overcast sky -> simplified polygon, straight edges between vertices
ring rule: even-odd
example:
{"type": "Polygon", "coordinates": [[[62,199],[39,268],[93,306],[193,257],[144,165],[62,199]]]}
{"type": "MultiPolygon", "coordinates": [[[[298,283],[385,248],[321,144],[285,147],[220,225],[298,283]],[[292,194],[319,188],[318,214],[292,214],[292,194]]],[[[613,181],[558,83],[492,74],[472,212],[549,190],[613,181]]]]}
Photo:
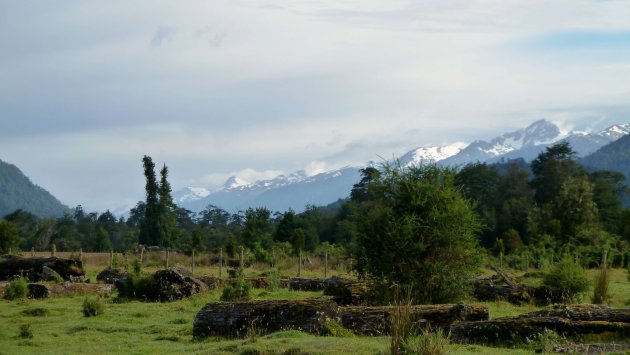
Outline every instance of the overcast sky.
{"type": "Polygon", "coordinates": [[[218,187],[232,174],[251,180],[304,169],[313,174],[326,169],[401,155],[415,147],[486,138],[527,125],[537,119],[545,117],[570,129],[598,129],[614,123],[630,123],[630,1],[556,0],[294,1],[215,1],[18,1],[0,0],[0,159],[15,164],[37,184],[49,190],[65,204],[100,211],[132,205],[144,196],[141,160],[144,153],[169,166],[174,190],[186,186],[218,187]]]}

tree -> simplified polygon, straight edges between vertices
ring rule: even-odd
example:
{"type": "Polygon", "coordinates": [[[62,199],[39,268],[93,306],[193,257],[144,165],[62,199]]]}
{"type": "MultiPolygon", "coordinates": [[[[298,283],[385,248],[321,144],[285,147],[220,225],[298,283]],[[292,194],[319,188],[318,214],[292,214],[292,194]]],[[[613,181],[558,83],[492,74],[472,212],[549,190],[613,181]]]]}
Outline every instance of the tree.
{"type": "Polygon", "coordinates": [[[158,205],[158,215],[157,224],[158,226],[157,245],[171,247],[176,244],[174,233],[177,222],[175,210],[176,206],[173,202],[171,194],[171,189],[170,184],[167,179],[168,177],[168,169],[166,165],[164,165],[160,172],[160,181],[158,189],[159,200],[158,205]]]}
{"type": "Polygon", "coordinates": [[[14,223],[4,220],[0,220],[0,254],[6,254],[11,250],[15,251],[19,244],[18,228],[14,223]]]}
{"type": "Polygon", "coordinates": [[[373,290],[387,290],[404,287],[416,303],[440,303],[460,301],[466,294],[481,262],[476,236],[480,229],[480,222],[471,205],[460,193],[454,183],[455,174],[453,170],[432,165],[406,168],[385,165],[379,177],[367,184],[367,198],[356,206],[360,213],[355,215],[357,242],[353,253],[356,260],[355,269],[361,277],[367,279],[375,286],[373,290]]]}
{"type": "Polygon", "coordinates": [[[256,243],[257,244],[267,249],[271,247],[272,242],[271,227],[271,212],[266,208],[259,207],[255,209],[251,208],[247,209],[245,213],[245,224],[242,232],[243,242],[246,246],[253,249],[256,243]]]}
{"type": "Polygon", "coordinates": [[[586,176],[571,176],[564,182],[558,194],[555,199],[554,213],[560,222],[562,237],[564,242],[568,241],[570,237],[574,237],[579,229],[595,225],[598,220],[598,215],[597,208],[593,200],[593,195],[591,183],[586,176]]]}
{"type": "Polygon", "coordinates": [[[145,187],[146,197],[146,201],[144,204],[144,216],[140,224],[139,244],[148,245],[157,245],[159,232],[158,220],[159,212],[158,186],[154,169],[155,165],[150,157],[145,155],[142,160],[143,162],[144,174],[146,181],[145,187]]]}
{"type": "Polygon", "coordinates": [[[107,252],[112,250],[112,245],[111,240],[109,234],[105,228],[101,227],[97,231],[92,250],[93,249],[96,252],[107,252]]]}
{"type": "Polygon", "coordinates": [[[563,184],[569,176],[575,175],[579,173],[583,173],[583,169],[575,161],[575,154],[568,141],[563,141],[547,148],[544,152],[540,153],[536,159],[532,161],[531,166],[534,177],[532,181],[532,185],[535,190],[535,201],[541,206],[552,201],[559,192],[563,184]]]}
{"type": "Polygon", "coordinates": [[[619,172],[603,170],[598,170],[588,175],[593,186],[593,200],[597,206],[601,223],[608,232],[613,233],[621,233],[619,226],[623,210],[622,199],[626,192],[627,188],[625,185],[625,176],[619,172]]]}

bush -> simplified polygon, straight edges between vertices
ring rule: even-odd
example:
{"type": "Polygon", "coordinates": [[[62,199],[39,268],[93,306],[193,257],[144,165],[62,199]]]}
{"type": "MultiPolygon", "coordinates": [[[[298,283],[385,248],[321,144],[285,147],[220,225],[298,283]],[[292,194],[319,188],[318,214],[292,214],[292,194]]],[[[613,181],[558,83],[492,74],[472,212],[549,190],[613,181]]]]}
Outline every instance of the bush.
{"type": "Polygon", "coordinates": [[[11,282],[5,291],[4,298],[8,300],[13,300],[21,298],[25,298],[28,294],[28,284],[26,280],[22,278],[20,278],[11,282]]]}
{"type": "Polygon", "coordinates": [[[280,274],[278,270],[277,269],[267,273],[266,277],[267,285],[266,289],[270,291],[277,291],[280,287],[280,274]]]}
{"type": "Polygon", "coordinates": [[[560,290],[565,301],[568,302],[576,300],[580,294],[586,292],[590,284],[583,268],[575,262],[571,256],[565,254],[562,259],[562,260],[553,265],[551,271],[546,274],[543,279],[543,284],[550,287],[555,288],[560,290]]]}
{"type": "Polygon", "coordinates": [[[30,339],[34,337],[30,322],[25,324],[21,324],[19,327],[19,337],[25,339],[30,339]]]}
{"type": "Polygon", "coordinates": [[[91,298],[85,297],[82,308],[84,316],[87,317],[97,316],[103,314],[104,306],[100,298],[91,298]]]}
{"type": "Polygon", "coordinates": [[[427,327],[417,336],[410,337],[402,343],[402,354],[436,355],[447,354],[447,347],[450,341],[449,335],[445,333],[443,329],[439,328],[434,331],[427,327]]]}
{"type": "Polygon", "coordinates": [[[245,280],[242,270],[240,270],[237,276],[232,280],[231,284],[224,287],[220,299],[222,301],[241,301],[250,299],[251,283],[245,280]]]}
{"type": "Polygon", "coordinates": [[[608,293],[609,277],[606,258],[604,259],[601,266],[600,272],[595,276],[594,287],[594,292],[592,300],[592,304],[605,304],[608,299],[608,293]]]}
{"type": "Polygon", "coordinates": [[[141,299],[146,299],[150,291],[151,279],[150,277],[134,274],[130,274],[119,282],[115,283],[118,289],[118,298],[141,299]]]}

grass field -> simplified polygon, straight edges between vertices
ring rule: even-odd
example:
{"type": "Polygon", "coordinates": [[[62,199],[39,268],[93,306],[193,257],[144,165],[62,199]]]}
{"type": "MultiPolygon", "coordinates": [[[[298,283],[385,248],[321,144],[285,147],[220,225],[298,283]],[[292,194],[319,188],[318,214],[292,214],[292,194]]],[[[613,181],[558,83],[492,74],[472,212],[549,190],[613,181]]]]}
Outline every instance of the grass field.
{"type": "MultiPolygon", "coordinates": [[[[105,311],[101,316],[86,318],[81,311],[84,298],[80,296],[64,297],[41,300],[0,301],[0,354],[65,354],[88,353],[148,354],[161,353],[214,354],[389,354],[389,337],[327,337],[311,335],[291,330],[243,339],[211,339],[196,342],[192,338],[192,322],[199,309],[208,302],[217,301],[220,295],[220,289],[193,296],[189,299],[170,303],[149,303],[134,301],[116,304],[113,297],[105,300],[105,311]],[[22,324],[29,324],[33,338],[23,338],[19,335],[22,324]],[[44,316],[32,316],[41,312],[44,316]]],[[[627,307],[630,303],[630,283],[625,270],[611,270],[610,296],[609,305],[616,307],[627,307]]],[[[467,354],[529,354],[533,352],[526,348],[497,348],[474,345],[462,345],[452,344],[448,346],[448,353],[467,354]]],[[[515,306],[505,302],[486,302],[492,318],[522,314],[536,310],[535,306],[529,305],[515,306]]],[[[283,289],[274,292],[254,289],[253,293],[254,299],[296,299],[321,296],[321,292],[300,292],[283,289]]],[[[88,274],[94,282],[96,273],[102,269],[103,265],[87,263],[88,274]]],[[[218,275],[218,269],[201,265],[195,272],[202,274],[218,275]]],[[[248,275],[258,275],[265,267],[255,266],[247,270],[248,275]]],[[[323,277],[320,270],[311,270],[307,275],[323,277]]],[[[286,276],[293,276],[294,269],[281,271],[286,276]]],[[[144,268],[148,272],[156,270],[158,266],[144,268]]],[[[594,278],[596,271],[591,270],[588,277],[594,278]]],[[[584,296],[584,301],[589,302],[591,293],[584,296]]]]}

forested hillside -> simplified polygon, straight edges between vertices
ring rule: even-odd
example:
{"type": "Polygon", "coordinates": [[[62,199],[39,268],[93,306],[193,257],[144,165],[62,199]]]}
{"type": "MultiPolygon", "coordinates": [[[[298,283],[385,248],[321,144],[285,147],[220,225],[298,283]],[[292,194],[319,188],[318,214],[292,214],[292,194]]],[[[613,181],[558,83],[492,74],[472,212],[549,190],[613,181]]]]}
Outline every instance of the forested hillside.
{"type": "Polygon", "coordinates": [[[0,217],[19,209],[24,210],[41,217],[60,216],[69,209],[47,191],[31,182],[30,179],[23,174],[18,167],[0,160],[0,217]]]}

